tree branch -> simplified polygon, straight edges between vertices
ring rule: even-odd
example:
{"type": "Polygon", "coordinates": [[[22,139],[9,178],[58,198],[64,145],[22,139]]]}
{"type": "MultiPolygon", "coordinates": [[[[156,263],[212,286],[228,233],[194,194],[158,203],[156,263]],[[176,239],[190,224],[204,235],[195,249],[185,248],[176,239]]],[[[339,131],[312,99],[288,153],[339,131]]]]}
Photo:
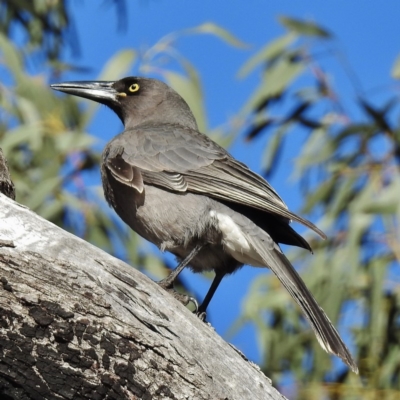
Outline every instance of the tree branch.
{"type": "Polygon", "coordinates": [[[223,340],[212,328],[198,319],[166,292],[140,272],[41,218],[29,210],[0,194],[0,394],[9,399],[236,399],[285,399],[271,385],[270,381],[255,365],[248,361],[223,340]]]}

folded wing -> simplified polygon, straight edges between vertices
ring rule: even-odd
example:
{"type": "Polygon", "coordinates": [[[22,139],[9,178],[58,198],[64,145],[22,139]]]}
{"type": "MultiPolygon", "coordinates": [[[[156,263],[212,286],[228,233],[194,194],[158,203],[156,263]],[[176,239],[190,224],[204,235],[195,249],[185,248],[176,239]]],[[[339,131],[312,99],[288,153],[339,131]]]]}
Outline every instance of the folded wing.
{"type": "MultiPolygon", "coordinates": [[[[130,168],[139,169],[144,183],[161,187],[171,191],[196,193],[222,200],[238,203],[284,217],[288,220],[293,220],[299,222],[312,229],[322,237],[326,238],[325,234],[309,221],[289,211],[286,205],[272,187],[260,176],[252,171],[245,165],[235,160],[232,156],[206,136],[196,131],[176,125],[153,126],[149,124],[142,126],[118,136],[109,144],[107,164],[119,164],[122,171],[130,168]],[[118,148],[118,152],[112,150],[118,148]]],[[[113,174],[119,175],[117,171],[113,170],[113,174]]],[[[124,183],[125,178],[119,180],[124,183]]]]}

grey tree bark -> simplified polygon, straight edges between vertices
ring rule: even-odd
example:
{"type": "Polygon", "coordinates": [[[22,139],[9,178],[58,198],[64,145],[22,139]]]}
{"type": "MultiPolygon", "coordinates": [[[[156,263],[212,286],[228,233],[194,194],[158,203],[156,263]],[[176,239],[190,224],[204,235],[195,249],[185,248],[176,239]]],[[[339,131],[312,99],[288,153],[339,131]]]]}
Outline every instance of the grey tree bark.
{"type": "Polygon", "coordinates": [[[50,223],[0,193],[0,399],[248,399],[284,399],[259,369],[228,344],[208,325],[204,323],[147,277],[128,265],[50,223]]]}
{"type": "Polygon", "coordinates": [[[15,198],[15,188],[13,183],[11,180],[10,174],[9,172],[6,158],[5,158],[2,150],[0,147],[0,193],[4,194],[8,197],[14,200],[15,198]]]}

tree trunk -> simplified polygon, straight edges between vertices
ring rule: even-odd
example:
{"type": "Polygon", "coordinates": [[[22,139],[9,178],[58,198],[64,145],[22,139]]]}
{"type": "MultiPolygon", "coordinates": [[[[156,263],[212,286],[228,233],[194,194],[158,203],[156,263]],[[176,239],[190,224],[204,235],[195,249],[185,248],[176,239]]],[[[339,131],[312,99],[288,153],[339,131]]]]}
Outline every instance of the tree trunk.
{"type": "Polygon", "coordinates": [[[227,343],[208,325],[201,321],[166,292],[140,272],[80,239],[66,232],[38,216],[0,193],[0,399],[239,399],[283,399],[260,370],[227,343]]]}

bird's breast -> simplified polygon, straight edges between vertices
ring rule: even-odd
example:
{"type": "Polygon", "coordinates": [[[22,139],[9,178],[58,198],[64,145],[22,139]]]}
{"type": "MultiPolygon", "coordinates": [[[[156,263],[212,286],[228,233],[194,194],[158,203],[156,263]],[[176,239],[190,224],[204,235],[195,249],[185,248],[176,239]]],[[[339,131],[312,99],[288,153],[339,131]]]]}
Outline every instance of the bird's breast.
{"type": "Polygon", "coordinates": [[[225,206],[205,196],[189,193],[179,193],[167,191],[157,187],[145,184],[142,193],[116,180],[106,167],[102,174],[104,192],[107,200],[124,222],[145,239],[157,245],[160,249],[169,251],[181,258],[185,258],[196,245],[201,243],[205,245],[204,249],[199,253],[191,263],[191,267],[196,271],[223,269],[227,273],[231,273],[244,263],[258,266],[258,257],[251,246],[246,236],[246,222],[251,223],[247,219],[225,206]]]}
{"type": "Polygon", "coordinates": [[[102,178],[104,193],[107,201],[122,219],[127,224],[135,231],[145,238],[163,249],[171,251],[173,247],[182,245],[187,246],[192,241],[204,239],[209,242],[217,241],[216,233],[210,226],[206,226],[209,221],[207,217],[209,200],[205,197],[187,193],[176,193],[164,190],[157,187],[145,184],[142,193],[127,185],[116,180],[105,166],[102,170],[102,178]]]}

